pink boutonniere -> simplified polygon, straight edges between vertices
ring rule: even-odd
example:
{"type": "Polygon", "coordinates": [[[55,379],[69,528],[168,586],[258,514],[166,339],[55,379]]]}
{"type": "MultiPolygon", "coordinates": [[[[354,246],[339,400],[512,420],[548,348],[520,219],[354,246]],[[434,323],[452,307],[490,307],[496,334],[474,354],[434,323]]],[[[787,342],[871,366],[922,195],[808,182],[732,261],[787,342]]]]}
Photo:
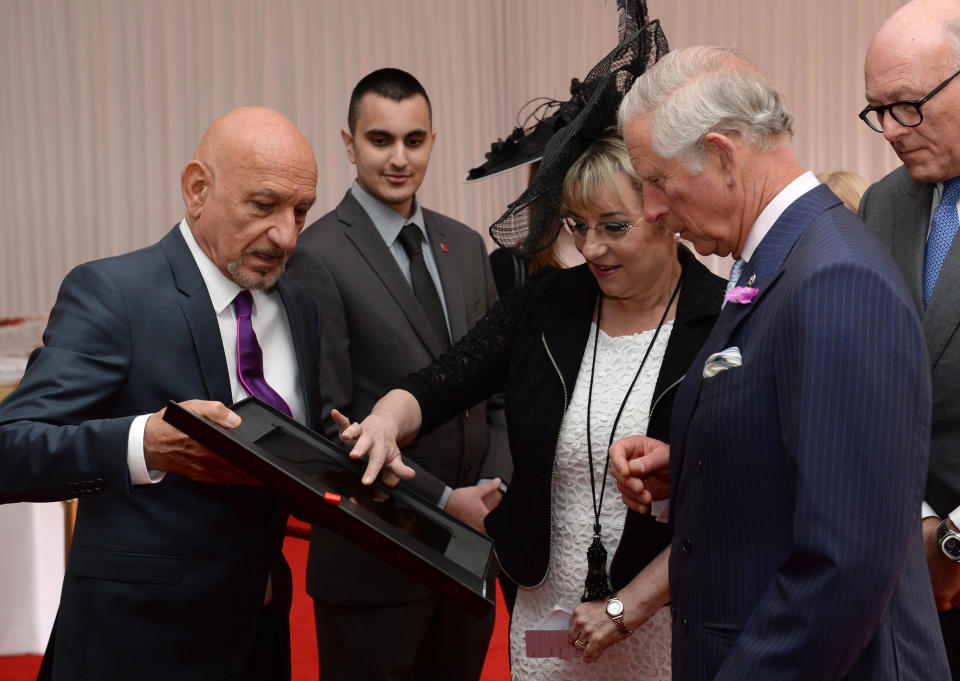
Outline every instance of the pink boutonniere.
{"type": "Polygon", "coordinates": [[[740,304],[750,304],[758,292],[757,288],[746,286],[738,286],[730,290],[725,297],[727,301],[740,304]]]}

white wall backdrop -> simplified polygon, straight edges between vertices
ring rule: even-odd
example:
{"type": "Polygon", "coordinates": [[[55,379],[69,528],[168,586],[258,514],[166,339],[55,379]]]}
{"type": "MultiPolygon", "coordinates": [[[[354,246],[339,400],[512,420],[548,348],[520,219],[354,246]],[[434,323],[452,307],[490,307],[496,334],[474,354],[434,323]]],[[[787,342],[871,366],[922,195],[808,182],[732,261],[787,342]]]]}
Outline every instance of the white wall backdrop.
{"type": "MultiPolygon", "coordinates": [[[[518,171],[467,186],[460,183],[467,169],[480,162],[491,141],[510,132],[519,106],[539,94],[566,100],[570,77],[580,77],[616,43],[615,0],[134,0],[0,0],[0,245],[0,318],[47,311],[63,276],[76,263],[145,246],[162,236],[182,214],[178,176],[209,122],[240,104],[264,104],[287,114],[310,138],[319,161],[318,201],[309,219],[315,219],[338,202],[353,176],[339,137],[351,88],[367,72],[386,65],[408,69],[421,79],[433,100],[438,142],[421,197],[424,204],[470,223],[483,232],[522,188],[526,173],[518,171]]],[[[796,116],[795,147],[802,161],[814,170],[850,168],[874,181],[898,163],[883,141],[855,118],[863,104],[862,61],[869,38],[881,21],[902,3],[898,0],[809,0],[791,3],[762,0],[649,0],[650,15],[661,19],[672,48],[706,42],[746,48],[784,92],[796,116]]]]}

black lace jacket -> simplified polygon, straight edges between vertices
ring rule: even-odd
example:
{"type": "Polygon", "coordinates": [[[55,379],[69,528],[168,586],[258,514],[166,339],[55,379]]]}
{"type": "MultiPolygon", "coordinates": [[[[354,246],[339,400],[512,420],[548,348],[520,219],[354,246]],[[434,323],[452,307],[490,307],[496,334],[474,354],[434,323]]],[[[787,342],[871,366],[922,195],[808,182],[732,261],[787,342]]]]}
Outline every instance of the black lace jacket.
{"type": "MultiPolygon", "coordinates": [[[[529,587],[539,585],[547,573],[551,532],[551,481],[557,435],[582,361],[599,287],[585,265],[566,270],[546,269],[535,274],[526,284],[509,292],[457,344],[428,367],[408,377],[400,386],[417,397],[423,414],[423,433],[476,403],[502,390],[515,471],[509,489],[499,506],[486,517],[485,527],[493,539],[502,568],[518,584],[529,587]]],[[[684,272],[675,321],[656,386],[647,434],[668,442],[670,413],[676,388],[719,315],[725,282],[710,272],[681,246],[678,253],[684,272]]],[[[610,570],[614,589],[621,588],[670,542],[668,526],[630,511],[610,570]]]]}

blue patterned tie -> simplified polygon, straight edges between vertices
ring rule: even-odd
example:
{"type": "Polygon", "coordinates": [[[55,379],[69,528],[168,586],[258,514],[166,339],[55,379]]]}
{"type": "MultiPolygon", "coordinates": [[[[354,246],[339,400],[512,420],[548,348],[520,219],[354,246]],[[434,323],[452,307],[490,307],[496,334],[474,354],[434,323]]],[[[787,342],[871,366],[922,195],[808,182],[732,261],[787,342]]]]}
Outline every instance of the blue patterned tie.
{"type": "Polygon", "coordinates": [[[929,303],[942,266],[948,252],[960,225],[958,218],[957,202],[960,197],[960,178],[954,178],[944,184],[943,193],[938,207],[933,218],[926,246],[923,279],[923,297],[925,305],[929,303]]]}
{"type": "Polygon", "coordinates": [[[726,288],[721,308],[725,306],[727,302],[726,295],[734,288],[735,288],[741,276],[746,263],[742,258],[738,258],[734,263],[731,270],[729,279],[726,288]]]}

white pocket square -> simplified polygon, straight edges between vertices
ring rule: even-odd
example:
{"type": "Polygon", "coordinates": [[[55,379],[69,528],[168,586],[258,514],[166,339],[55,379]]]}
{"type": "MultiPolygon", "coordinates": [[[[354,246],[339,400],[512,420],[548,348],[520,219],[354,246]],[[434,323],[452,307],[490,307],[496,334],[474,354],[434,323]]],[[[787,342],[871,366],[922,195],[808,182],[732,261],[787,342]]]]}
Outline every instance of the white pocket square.
{"type": "Polygon", "coordinates": [[[742,356],[739,348],[734,346],[713,354],[708,357],[703,370],[703,378],[709,378],[714,376],[721,372],[731,368],[742,366],[742,356]]]}

